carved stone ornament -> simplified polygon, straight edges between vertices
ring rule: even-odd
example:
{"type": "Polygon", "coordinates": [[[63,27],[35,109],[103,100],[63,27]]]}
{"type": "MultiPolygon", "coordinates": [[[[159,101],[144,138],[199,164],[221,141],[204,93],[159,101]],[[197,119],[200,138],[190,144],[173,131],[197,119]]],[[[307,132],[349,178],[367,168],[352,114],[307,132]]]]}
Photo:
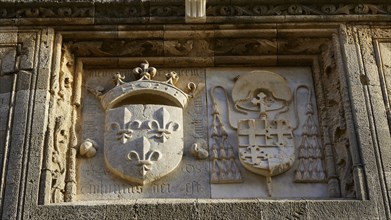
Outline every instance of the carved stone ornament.
{"type": "Polygon", "coordinates": [[[81,156],[87,158],[91,158],[95,156],[96,154],[96,149],[97,145],[96,142],[90,139],[86,139],[80,146],[79,148],[79,152],[81,156]]]}
{"type": "Polygon", "coordinates": [[[183,109],[185,108],[190,96],[179,89],[174,84],[179,78],[175,72],[166,75],[167,81],[163,82],[152,80],[157,71],[145,61],[141,66],[134,69],[134,73],[140,77],[138,81],[124,82],[124,77],[117,73],[114,78],[115,87],[99,97],[102,105],[106,112],[104,139],[104,153],[105,163],[108,169],[115,175],[130,182],[143,185],[158,179],[166,175],[175,169],[182,159],[184,143],[183,142],[183,109]]]}

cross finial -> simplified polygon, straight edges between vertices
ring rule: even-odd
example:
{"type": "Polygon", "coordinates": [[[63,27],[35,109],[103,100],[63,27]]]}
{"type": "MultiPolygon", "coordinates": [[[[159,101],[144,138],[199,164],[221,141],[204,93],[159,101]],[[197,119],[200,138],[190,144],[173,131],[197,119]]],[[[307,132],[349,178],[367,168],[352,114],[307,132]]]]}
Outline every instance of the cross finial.
{"type": "Polygon", "coordinates": [[[258,106],[259,104],[259,109],[261,117],[263,116],[267,116],[266,109],[266,107],[270,105],[266,99],[267,99],[267,95],[263,92],[259,92],[261,93],[258,93],[257,98],[253,98],[251,102],[253,104],[258,106]]]}

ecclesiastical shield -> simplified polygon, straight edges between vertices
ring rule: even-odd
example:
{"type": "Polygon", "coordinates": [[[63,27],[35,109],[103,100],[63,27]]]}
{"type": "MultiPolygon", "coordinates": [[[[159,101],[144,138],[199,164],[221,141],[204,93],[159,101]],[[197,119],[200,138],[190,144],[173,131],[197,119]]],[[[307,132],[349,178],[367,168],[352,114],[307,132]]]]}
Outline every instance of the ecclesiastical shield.
{"type": "Polygon", "coordinates": [[[278,175],[290,169],[294,162],[295,158],[295,150],[292,131],[292,128],[286,120],[274,120],[270,125],[267,119],[263,118],[258,119],[240,120],[238,123],[239,152],[242,165],[252,172],[268,177],[278,175]]]}

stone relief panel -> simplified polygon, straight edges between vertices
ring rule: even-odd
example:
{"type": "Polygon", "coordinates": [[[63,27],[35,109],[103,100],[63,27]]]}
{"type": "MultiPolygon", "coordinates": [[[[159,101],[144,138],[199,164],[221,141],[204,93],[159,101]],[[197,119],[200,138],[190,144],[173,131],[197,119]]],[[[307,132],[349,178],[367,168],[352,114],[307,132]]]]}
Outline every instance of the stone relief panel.
{"type": "Polygon", "coordinates": [[[76,171],[77,188],[75,201],[151,198],[292,198],[300,197],[319,198],[328,198],[327,172],[325,167],[324,150],[320,133],[315,93],[313,85],[311,69],[303,67],[285,68],[190,68],[171,69],[165,68],[156,69],[143,62],[140,67],[133,69],[87,69],[83,71],[83,78],[80,129],[80,141],[76,171]]]}
{"type": "Polygon", "coordinates": [[[140,67],[133,70],[86,70],[84,74],[82,122],[82,139],[85,140],[79,150],[80,156],[78,162],[78,186],[76,200],[134,199],[139,198],[210,198],[209,172],[208,153],[205,140],[207,136],[206,107],[206,100],[204,88],[205,76],[205,69],[161,69],[157,70],[144,62],[140,67]],[[92,153],[88,155],[88,148],[92,153]]]}
{"type": "Polygon", "coordinates": [[[216,198],[271,197],[327,197],[326,172],[324,164],[324,148],[321,142],[315,97],[310,68],[293,68],[222,68],[213,68],[207,69],[207,76],[209,131],[209,143],[211,155],[211,188],[211,197],[216,198]]]}

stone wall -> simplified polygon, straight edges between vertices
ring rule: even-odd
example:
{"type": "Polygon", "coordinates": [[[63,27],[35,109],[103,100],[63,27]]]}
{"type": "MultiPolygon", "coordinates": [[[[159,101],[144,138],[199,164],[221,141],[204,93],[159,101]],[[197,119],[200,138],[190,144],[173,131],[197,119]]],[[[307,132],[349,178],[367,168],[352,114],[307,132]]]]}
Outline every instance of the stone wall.
{"type": "Polygon", "coordinates": [[[389,97],[391,66],[391,4],[387,1],[269,1],[265,0],[239,1],[206,1],[205,8],[193,8],[191,1],[162,1],[78,1],[0,2],[0,195],[2,219],[210,219],[391,219],[390,204],[391,176],[390,101],[389,97]]]}

